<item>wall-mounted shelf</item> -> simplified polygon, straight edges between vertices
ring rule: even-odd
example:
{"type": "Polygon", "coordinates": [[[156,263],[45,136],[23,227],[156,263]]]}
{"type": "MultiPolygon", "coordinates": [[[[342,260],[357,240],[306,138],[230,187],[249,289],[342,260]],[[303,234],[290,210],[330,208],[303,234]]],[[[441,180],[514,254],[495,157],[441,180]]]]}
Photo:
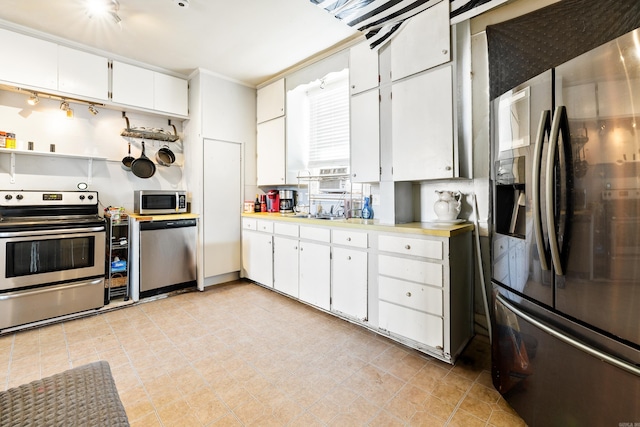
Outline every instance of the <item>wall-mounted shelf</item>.
{"type": "Polygon", "coordinates": [[[16,154],[22,155],[33,156],[59,157],[64,158],[83,159],[88,161],[88,165],[87,181],[90,185],[92,176],[92,170],[93,160],[106,160],[106,157],[84,155],[68,154],[53,152],[45,152],[26,150],[0,148],[0,154],[11,154],[10,176],[11,174],[10,183],[15,184],[15,161],[16,154]]]}

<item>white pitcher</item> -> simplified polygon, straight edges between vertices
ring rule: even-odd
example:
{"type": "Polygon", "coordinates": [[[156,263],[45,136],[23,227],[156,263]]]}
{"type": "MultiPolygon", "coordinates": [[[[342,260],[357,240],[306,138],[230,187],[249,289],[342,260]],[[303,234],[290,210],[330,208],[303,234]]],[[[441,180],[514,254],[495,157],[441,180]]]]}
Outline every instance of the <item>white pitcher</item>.
{"type": "Polygon", "coordinates": [[[434,205],[434,210],[439,220],[449,221],[456,220],[461,210],[461,192],[443,191],[435,190],[436,194],[438,194],[438,199],[434,205]]]}

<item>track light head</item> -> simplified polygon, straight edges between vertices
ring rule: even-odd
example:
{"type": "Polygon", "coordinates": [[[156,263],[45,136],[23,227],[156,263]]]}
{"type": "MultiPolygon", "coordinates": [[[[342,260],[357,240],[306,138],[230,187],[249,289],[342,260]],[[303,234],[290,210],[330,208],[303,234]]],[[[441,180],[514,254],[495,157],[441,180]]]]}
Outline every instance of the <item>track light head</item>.
{"type": "Polygon", "coordinates": [[[36,93],[32,93],[32,94],[27,101],[28,104],[32,106],[34,106],[38,104],[39,102],[39,98],[37,94],[36,93]]]}

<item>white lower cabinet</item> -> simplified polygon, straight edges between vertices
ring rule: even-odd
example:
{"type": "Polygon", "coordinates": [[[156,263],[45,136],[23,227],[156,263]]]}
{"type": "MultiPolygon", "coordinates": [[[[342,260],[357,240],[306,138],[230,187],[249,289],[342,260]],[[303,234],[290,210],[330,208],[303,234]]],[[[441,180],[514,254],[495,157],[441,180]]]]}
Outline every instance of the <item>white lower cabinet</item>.
{"type": "Polygon", "coordinates": [[[273,287],[273,241],[272,228],[269,232],[269,224],[271,223],[253,219],[243,218],[242,247],[242,256],[243,276],[254,281],[266,286],[273,287]]]}
{"type": "Polygon", "coordinates": [[[331,288],[331,260],[330,245],[324,244],[300,241],[299,266],[299,298],[303,301],[326,310],[330,310],[331,288]]]}
{"type": "Polygon", "coordinates": [[[299,242],[297,238],[285,237],[277,235],[274,238],[274,255],[273,259],[274,265],[274,280],[273,284],[274,288],[284,293],[293,297],[298,298],[299,294],[298,284],[299,266],[299,242]]]}
{"type": "Polygon", "coordinates": [[[368,314],[368,254],[366,250],[368,246],[368,236],[366,232],[356,232],[349,230],[343,230],[333,229],[332,234],[332,243],[346,246],[332,246],[332,276],[331,309],[333,311],[361,321],[367,320],[368,314]]]}
{"type": "Polygon", "coordinates": [[[432,237],[416,238],[404,235],[378,235],[378,302],[379,328],[395,338],[426,351],[445,361],[453,362],[473,335],[471,277],[472,271],[471,232],[452,237],[432,237]],[[449,256],[455,253],[455,257],[449,256]]]}
{"type": "Polygon", "coordinates": [[[325,310],[330,310],[331,269],[330,240],[330,230],[326,228],[299,226],[291,224],[275,222],[274,231],[274,288],[279,291],[325,310]]]}
{"type": "Polygon", "coordinates": [[[378,230],[364,231],[343,226],[299,225],[290,221],[268,220],[243,217],[243,271],[245,277],[309,304],[361,324],[381,334],[452,364],[473,335],[473,302],[472,297],[473,261],[471,228],[453,233],[449,237],[417,233],[389,233],[378,230]]]}
{"type": "Polygon", "coordinates": [[[332,263],[332,287],[331,310],[338,312],[359,320],[367,320],[367,267],[368,255],[365,251],[342,248],[333,248],[332,263]]]}
{"type": "Polygon", "coordinates": [[[301,226],[299,232],[300,237],[299,268],[299,296],[300,300],[326,310],[330,310],[331,292],[331,249],[329,245],[331,232],[328,227],[315,227],[301,226]]]}

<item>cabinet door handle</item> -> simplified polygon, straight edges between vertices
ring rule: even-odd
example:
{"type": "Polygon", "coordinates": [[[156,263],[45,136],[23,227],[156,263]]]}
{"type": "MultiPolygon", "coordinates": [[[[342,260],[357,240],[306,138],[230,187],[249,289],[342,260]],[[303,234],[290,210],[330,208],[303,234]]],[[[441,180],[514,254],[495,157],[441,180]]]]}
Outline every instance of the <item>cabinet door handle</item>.
{"type": "Polygon", "coordinates": [[[297,250],[299,248],[296,246],[294,246],[294,250],[297,250]]]}
{"type": "Polygon", "coordinates": [[[303,247],[300,247],[300,251],[303,251],[303,247]]]}
{"type": "Polygon", "coordinates": [[[412,296],[411,292],[407,292],[406,295],[407,297],[411,297],[412,296]]]}
{"type": "Polygon", "coordinates": [[[347,260],[351,260],[351,256],[347,256],[347,260]]]}
{"type": "Polygon", "coordinates": [[[406,246],[405,244],[405,249],[410,250],[411,248],[411,246],[407,244],[406,246]]]}
{"type": "Polygon", "coordinates": [[[346,241],[347,239],[347,241],[351,241],[351,237],[347,237],[346,241]]]}

